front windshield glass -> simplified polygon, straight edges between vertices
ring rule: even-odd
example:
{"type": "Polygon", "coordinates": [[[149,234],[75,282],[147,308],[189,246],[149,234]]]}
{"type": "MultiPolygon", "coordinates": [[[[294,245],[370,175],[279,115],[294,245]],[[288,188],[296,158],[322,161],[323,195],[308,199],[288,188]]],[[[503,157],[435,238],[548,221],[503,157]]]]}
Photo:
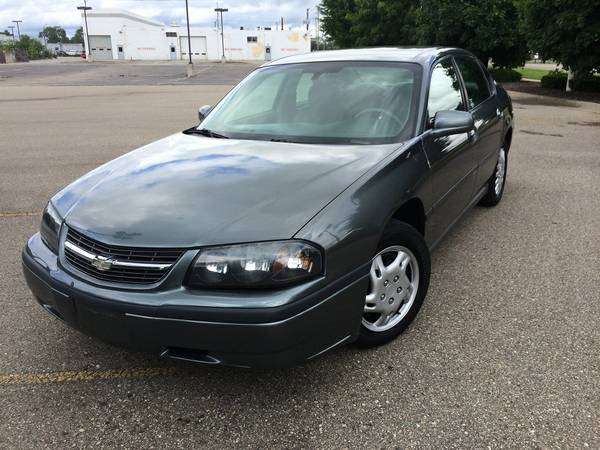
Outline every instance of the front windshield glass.
{"type": "Polygon", "coordinates": [[[198,127],[232,138],[315,143],[343,143],[374,144],[398,141],[409,138],[414,130],[420,71],[419,66],[414,64],[375,62],[317,62],[312,63],[268,66],[257,70],[245,79],[218,104],[198,127]]]}

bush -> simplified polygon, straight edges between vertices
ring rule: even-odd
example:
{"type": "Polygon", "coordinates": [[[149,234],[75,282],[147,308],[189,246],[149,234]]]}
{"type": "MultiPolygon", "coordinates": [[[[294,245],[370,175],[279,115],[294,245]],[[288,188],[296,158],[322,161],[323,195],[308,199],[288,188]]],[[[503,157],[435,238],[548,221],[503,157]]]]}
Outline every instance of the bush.
{"type": "Polygon", "coordinates": [[[592,92],[600,92],[600,76],[596,76],[589,74],[584,77],[580,78],[576,78],[572,83],[573,89],[577,91],[592,92]]]}
{"type": "Polygon", "coordinates": [[[522,76],[519,72],[513,69],[501,68],[493,68],[489,70],[490,73],[496,81],[501,83],[504,82],[517,82],[521,80],[522,76]]]}
{"type": "MultiPolygon", "coordinates": [[[[597,76],[590,73],[576,78],[572,81],[571,86],[573,90],[585,92],[600,92],[600,76],[597,76]]],[[[541,86],[544,88],[566,90],[567,74],[563,72],[554,71],[541,78],[541,86]]]]}
{"type": "Polygon", "coordinates": [[[5,51],[10,52],[14,52],[16,47],[16,42],[12,40],[9,40],[5,41],[0,41],[0,50],[1,52],[5,51]]]}
{"type": "Polygon", "coordinates": [[[566,86],[567,78],[567,73],[558,71],[554,71],[546,75],[541,78],[541,86],[544,88],[565,90],[566,86]]]}

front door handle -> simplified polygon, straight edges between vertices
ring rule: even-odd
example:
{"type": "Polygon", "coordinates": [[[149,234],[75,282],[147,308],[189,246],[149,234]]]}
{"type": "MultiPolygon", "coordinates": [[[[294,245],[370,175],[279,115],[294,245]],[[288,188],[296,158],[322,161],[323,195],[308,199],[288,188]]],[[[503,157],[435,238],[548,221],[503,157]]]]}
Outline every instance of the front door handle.
{"type": "Polygon", "coordinates": [[[471,142],[473,142],[477,141],[478,137],[477,131],[475,129],[468,131],[468,137],[471,142]]]}

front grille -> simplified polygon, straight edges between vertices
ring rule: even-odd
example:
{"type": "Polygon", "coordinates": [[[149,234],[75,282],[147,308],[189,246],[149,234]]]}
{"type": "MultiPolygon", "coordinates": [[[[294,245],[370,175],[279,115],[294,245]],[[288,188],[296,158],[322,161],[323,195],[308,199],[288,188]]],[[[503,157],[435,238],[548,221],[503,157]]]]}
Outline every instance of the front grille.
{"type": "Polygon", "coordinates": [[[139,284],[149,284],[157,282],[166,275],[185,250],[181,249],[150,248],[130,247],[108,245],[90,238],[69,227],[67,232],[66,241],[64,249],[67,262],[77,270],[99,280],[116,283],[139,284]],[[112,265],[109,269],[101,270],[92,264],[94,260],[93,256],[108,259],[112,265]]]}

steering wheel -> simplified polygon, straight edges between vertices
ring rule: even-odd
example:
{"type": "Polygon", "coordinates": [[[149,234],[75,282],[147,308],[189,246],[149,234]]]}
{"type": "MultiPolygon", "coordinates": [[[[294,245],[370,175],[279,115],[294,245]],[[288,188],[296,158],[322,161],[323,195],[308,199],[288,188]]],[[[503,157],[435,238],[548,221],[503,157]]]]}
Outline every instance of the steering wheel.
{"type": "MultiPolygon", "coordinates": [[[[387,110],[381,108],[371,107],[373,108],[368,108],[361,111],[357,113],[354,117],[358,118],[364,115],[377,113],[382,114],[393,120],[395,122],[401,127],[405,124],[398,116],[387,110]]],[[[377,127],[382,122],[377,122],[376,125],[377,127]]]]}

